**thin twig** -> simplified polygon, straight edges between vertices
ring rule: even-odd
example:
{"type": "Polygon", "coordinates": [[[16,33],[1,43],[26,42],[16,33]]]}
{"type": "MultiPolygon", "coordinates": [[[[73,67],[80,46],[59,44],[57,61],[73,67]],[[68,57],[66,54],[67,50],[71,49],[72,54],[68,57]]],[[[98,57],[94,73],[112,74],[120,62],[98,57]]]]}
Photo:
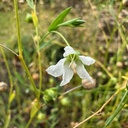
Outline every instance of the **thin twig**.
{"type": "Polygon", "coordinates": [[[9,48],[1,44],[0,45],[0,46],[8,50],[18,57],[19,55],[15,52],[9,48]]]}

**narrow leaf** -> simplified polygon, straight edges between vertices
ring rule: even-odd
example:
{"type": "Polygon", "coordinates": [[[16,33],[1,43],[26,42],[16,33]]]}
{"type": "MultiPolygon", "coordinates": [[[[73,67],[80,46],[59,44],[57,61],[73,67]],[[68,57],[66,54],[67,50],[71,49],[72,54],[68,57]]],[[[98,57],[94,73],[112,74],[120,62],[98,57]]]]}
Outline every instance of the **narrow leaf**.
{"type": "Polygon", "coordinates": [[[105,125],[103,128],[105,128],[111,124],[113,120],[121,110],[127,102],[128,100],[128,91],[126,91],[120,102],[112,115],[106,120],[105,125]]]}
{"type": "Polygon", "coordinates": [[[57,25],[62,23],[67,15],[71,9],[71,7],[70,7],[66,9],[58,15],[56,19],[54,20],[50,26],[49,25],[48,31],[56,30],[58,27],[57,25]]]}

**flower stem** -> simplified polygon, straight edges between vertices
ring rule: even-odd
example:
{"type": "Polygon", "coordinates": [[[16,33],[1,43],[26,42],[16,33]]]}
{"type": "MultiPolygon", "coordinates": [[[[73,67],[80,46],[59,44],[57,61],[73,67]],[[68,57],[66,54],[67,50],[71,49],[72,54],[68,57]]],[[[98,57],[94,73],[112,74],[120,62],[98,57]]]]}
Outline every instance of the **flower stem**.
{"type": "Polygon", "coordinates": [[[82,85],[78,85],[80,86],[77,86],[63,93],[62,96],[63,96],[79,88],[83,86],[82,85]]]}
{"type": "Polygon", "coordinates": [[[67,45],[68,46],[70,46],[68,42],[65,38],[60,32],[56,31],[52,31],[50,32],[55,33],[62,37],[65,42],[67,45]]]}
{"type": "Polygon", "coordinates": [[[44,42],[44,40],[50,33],[51,32],[47,32],[42,38],[40,41],[40,44],[43,40],[44,42]]]}

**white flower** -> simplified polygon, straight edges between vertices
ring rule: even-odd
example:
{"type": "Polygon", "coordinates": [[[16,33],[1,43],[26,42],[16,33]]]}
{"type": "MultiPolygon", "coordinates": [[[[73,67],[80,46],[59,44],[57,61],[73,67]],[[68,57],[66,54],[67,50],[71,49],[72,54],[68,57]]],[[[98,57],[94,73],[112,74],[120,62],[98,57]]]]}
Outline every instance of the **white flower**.
{"type": "Polygon", "coordinates": [[[91,83],[92,81],[92,79],[84,67],[84,63],[86,65],[90,65],[94,63],[96,61],[90,57],[86,56],[87,57],[83,56],[78,56],[78,55],[75,50],[71,47],[70,46],[66,46],[64,49],[65,51],[63,55],[65,57],[62,59],[55,65],[50,66],[46,71],[51,75],[55,77],[58,77],[62,75],[63,80],[62,81],[60,85],[61,86],[65,85],[65,84],[69,83],[73,76],[74,72],[75,71],[76,71],[80,78],[83,79],[88,79],[91,83]]]}

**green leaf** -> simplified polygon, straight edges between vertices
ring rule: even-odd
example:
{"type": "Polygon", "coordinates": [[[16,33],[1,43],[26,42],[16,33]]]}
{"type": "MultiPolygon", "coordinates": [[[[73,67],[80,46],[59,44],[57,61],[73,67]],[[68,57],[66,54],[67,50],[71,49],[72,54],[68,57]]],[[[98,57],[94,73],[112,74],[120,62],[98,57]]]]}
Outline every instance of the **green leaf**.
{"type": "Polygon", "coordinates": [[[50,26],[49,25],[48,31],[56,30],[58,27],[58,25],[62,23],[67,15],[71,9],[71,7],[70,7],[66,9],[58,15],[56,19],[54,20],[50,26]]]}
{"type": "Polygon", "coordinates": [[[34,11],[34,4],[33,0],[26,0],[30,8],[31,7],[34,11]]]}
{"type": "Polygon", "coordinates": [[[126,91],[122,98],[120,102],[116,108],[113,114],[107,119],[103,128],[107,128],[107,126],[109,126],[112,122],[113,120],[121,110],[127,102],[128,100],[128,91],[126,91]]]}

